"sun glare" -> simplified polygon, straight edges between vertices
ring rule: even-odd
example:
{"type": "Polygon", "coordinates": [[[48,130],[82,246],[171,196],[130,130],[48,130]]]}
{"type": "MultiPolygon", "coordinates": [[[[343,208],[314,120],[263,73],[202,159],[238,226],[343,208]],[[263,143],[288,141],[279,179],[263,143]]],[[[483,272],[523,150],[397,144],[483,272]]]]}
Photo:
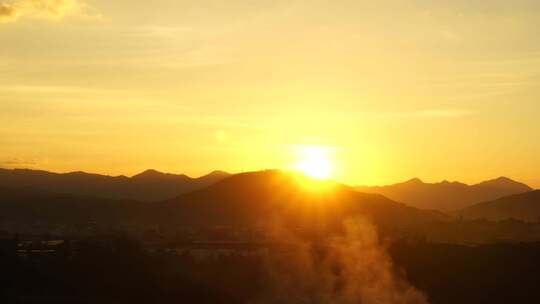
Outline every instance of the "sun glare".
{"type": "Polygon", "coordinates": [[[309,177],[322,180],[327,179],[331,177],[334,171],[334,165],[332,162],[330,155],[330,150],[328,147],[320,146],[302,146],[298,148],[299,150],[299,160],[296,165],[296,169],[305,175],[309,177]]]}

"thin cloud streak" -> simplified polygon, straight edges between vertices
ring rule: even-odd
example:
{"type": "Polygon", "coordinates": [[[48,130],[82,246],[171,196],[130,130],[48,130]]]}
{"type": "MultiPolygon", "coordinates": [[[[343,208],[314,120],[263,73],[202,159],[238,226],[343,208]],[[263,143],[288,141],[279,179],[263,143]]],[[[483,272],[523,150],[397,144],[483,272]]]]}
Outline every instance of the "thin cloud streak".
{"type": "Polygon", "coordinates": [[[12,157],[14,158],[11,158],[0,160],[0,168],[33,168],[37,166],[37,165],[41,163],[36,159],[25,159],[17,157],[12,157]]]}
{"type": "Polygon", "coordinates": [[[76,0],[19,0],[11,3],[4,2],[0,3],[0,22],[12,22],[18,20],[19,18],[28,16],[42,18],[47,18],[58,19],[63,17],[80,11],[84,4],[76,0]]]}
{"type": "Polygon", "coordinates": [[[382,115],[386,117],[403,118],[459,118],[475,114],[472,111],[455,109],[432,109],[430,110],[424,110],[408,112],[402,112],[386,113],[382,115]]]}

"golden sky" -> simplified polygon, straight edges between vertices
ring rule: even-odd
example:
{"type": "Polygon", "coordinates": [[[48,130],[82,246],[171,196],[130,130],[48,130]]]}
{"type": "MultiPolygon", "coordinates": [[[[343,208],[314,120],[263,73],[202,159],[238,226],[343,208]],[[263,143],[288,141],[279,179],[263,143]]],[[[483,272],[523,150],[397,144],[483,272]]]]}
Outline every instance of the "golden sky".
{"type": "Polygon", "coordinates": [[[445,179],[473,182],[505,175],[540,188],[540,0],[462,0],[300,1],[134,0],[0,0],[0,167],[28,167],[59,171],[80,170],[110,174],[132,174],[147,168],[198,176],[218,168],[233,172],[271,168],[291,168],[297,145],[320,145],[330,147],[336,163],[336,178],[352,184],[387,184],[417,176],[429,182],[445,179]]]}

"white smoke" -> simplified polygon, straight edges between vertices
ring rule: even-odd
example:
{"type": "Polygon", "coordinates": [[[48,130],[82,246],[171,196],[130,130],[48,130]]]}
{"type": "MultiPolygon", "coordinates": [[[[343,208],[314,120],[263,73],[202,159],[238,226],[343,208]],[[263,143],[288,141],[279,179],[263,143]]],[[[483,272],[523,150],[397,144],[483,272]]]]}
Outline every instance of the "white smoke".
{"type": "Polygon", "coordinates": [[[396,270],[384,247],[380,242],[374,226],[365,220],[356,219],[344,222],[344,233],[325,240],[323,245],[296,237],[289,231],[285,231],[281,228],[272,230],[273,239],[284,241],[295,244],[294,249],[286,253],[269,256],[266,261],[266,289],[255,303],[259,304],[278,303],[301,304],[299,303],[320,304],[428,304],[426,296],[406,281],[402,273],[396,270]]]}

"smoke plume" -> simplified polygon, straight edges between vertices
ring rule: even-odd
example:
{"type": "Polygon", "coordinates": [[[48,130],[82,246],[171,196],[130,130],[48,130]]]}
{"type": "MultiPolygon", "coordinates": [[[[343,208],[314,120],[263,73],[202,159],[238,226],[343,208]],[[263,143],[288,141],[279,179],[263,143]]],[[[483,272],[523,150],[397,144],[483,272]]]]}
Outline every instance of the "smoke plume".
{"type": "Polygon", "coordinates": [[[260,304],[275,303],[308,304],[428,304],[426,296],[407,282],[401,272],[396,270],[384,247],[380,242],[374,226],[364,219],[347,220],[344,224],[344,232],[335,235],[322,241],[309,240],[305,238],[296,236],[290,231],[285,231],[281,229],[272,229],[272,238],[293,244],[294,249],[284,251],[282,254],[270,255],[266,260],[266,278],[268,287],[255,303],[260,304]]]}
{"type": "Polygon", "coordinates": [[[50,18],[57,19],[76,12],[80,9],[81,5],[77,0],[18,0],[10,2],[0,2],[0,22],[4,22],[15,21],[21,17],[28,16],[42,18],[50,18]]]}

